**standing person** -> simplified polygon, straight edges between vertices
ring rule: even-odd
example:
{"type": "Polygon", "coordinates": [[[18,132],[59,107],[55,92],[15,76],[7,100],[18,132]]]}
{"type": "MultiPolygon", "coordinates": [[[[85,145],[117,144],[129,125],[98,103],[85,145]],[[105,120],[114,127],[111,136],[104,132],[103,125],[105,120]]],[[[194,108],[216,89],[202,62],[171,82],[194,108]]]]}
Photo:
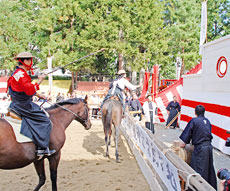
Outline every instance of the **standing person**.
{"type": "Polygon", "coordinates": [[[130,103],[132,98],[130,93],[128,90],[126,93],[125,102],[125,106],[129,108],[130,108],[130,103]]]}
{"type": "Polygon", "coordinates": [[[135,119],[138,115],[139,121],[141,121],[141,115],[142,107],[140,101],[139,101],[137,96],[136,93],[133,93],[132,98],[130,102],[130,110],[132,111],[136,111],[140,112],[139,114],[135,113],[137,114],[133,114],[133,115],[135,119]]]}
{"type": "Polygon", "coordinates": [[[212,138],[211,129],[212,127],[209,120],[204,116],[205,110],[205,109],[202,105],[198,105],[195,109],[195,114],[197,117],[191,119],[184,130],[180,136],[180,138],[183,142],[182,144],[181,142],[181,147],[185,147],[185,144],[190,144],[190,140],[194,146],[194,150],[192,154],[190,165],[193,169],[203,177],[209,184],[213,186],[213,188],[217,189],[217,183],[216,176],[213,164],[213,155],[212,151],[213,149],[211,143],[213,136],[212,138]]]}
{"type": "MultiPolygon", "coordinates": [[[[166,126],[172,121],[177,114],[179,111],[180,113],[181,108],[180,104],[177,101],[177,97],[175,96],[173,96],[173,101],[171,101],[168,105],[166,109],[167,110],[169,115],[167,121],[166,126]]],[[[175,129],[175,128],[177,125],[177,119],[179,118],[176,118],[172,124],[170,126],[175,129]]]]}
{"type": "Polygon", "coordinates": [[[125,111],[125,105],[123,96],[123,92],[126,86],[129,90],[134,90],[140,87],[141,86],[136,86],[130,83],[126,78],[126,74],[125,70],[119,70],[117,74],[118,74],[118,76],[110,85],[108,93],[105,97],[100,107],[101,108],[102,108],[105,102],[105,101],[114,96],[117,96],[122,105],[123,109],[123,115],[125,111]]]}
{"type": "Polygon", "coordinates": [[[144,102],[143,106],[143,110],[145,117],[145,127],[152,131],[153,135],[155,132],[154,127],[156,111],[157,107],[155,103],[155,102],[152,101],[152,96],[150,95],[149,94],[146,98],[149,100],[145,102],[144,102]]]}
{"type": "Polygon", "coordinates": [[[56,102],[60,102],[62,100],[61,93],[59,92],[56,97],[56,102]]]}
{"type": "Polygon", "coordinates": [[[12,101],[10,105],[10,109],[17,112],[22,118],[22,124],[21,133],[26,136],[32,139],[33,141],[38,147],[37,154],[39,156],[47,155],[48,156],[55,153],[55,150],[50,150],[49,147],[50,134],[52,127],[51,121],[49,119],[46,115],[44,111],[36,104],[32,102],[32,98],[34,95],[42,99],[46,99],[46,97],[37,93],[37,90],[39,90],[39,86],[44,79],[46,75],[38,75],[38,83],[32,84],[31,79],[27,72],[33,70],[32,66],[33,64],[33,57],[31,53],[27,52],[22,52],[15,58],[18,62],[18,65],[12,75],[8,80],[8,88],[12,101]]]}

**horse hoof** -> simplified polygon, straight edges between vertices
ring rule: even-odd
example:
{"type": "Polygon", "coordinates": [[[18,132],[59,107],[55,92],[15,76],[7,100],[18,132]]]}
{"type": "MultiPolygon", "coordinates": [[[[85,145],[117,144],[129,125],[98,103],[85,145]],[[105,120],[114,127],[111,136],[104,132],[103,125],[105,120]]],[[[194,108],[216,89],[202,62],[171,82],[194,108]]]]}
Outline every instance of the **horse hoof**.
{"type": "Polygon", "coordinates": [[[109,154],[106,154],[105,157],[108,157],[110,160],[110,158],[109,154]]]}
{"type": "Polygon", "coordinates": [[[116,159],[117,164],[118,163],[121,163],[121,160],[120,159],[116,159]]]}

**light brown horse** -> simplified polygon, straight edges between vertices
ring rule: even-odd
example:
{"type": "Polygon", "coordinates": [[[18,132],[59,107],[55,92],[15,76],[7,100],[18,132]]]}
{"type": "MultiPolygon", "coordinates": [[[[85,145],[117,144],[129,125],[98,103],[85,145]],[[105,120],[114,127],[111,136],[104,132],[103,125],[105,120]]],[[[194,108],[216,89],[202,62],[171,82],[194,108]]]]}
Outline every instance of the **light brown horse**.
{"type": "Polygon", "coordinates": [[[115,143],[116,149],[115,154],[117,163],[118,162],[120,162],[119,158],[118,149],[119,128],[120,128],[122,117],[122,106],[119,100],[109,99],[104,104],[102,108],[102,120],[104,128],[105,139],[106,147],[106,157],[110,158],[109,153],[109,146],[111,141],[112,129],[112,124],[113,124],[115,131],[114,141],[115,143]]]}
{"type": "MultiPolygon", "coordinates": [[[[59,103],[47,109],[47,111],[53,124],[53,126],[50,137],[50,148],[56,150],[56,153],[48,157],[50,169],[50,175],[52,183],[52,191],[57,191],[57,170],[60,159],[61,153],[61,149],[65,142],[65,130],[73,120],[79,121],[85,128],[87,130],[91,128],[91,123],[89,119],[89,109],[87,103],[87,95],[84,100],[75,98],[76,99],[70,99],[59,103]]],[[[12,169],[21,168],[26,166],[33,162],[36,170],[39,177],[39,182],[34,191],[38,191],[45,182],[46,178],[44,164],[44,159],[47,157],[43,157],[40,161],[35,153],[36,147],[34,143],[17,143],[15,135],[11,126],[6,120],[0,118],[0,169],[12,169]]]]}

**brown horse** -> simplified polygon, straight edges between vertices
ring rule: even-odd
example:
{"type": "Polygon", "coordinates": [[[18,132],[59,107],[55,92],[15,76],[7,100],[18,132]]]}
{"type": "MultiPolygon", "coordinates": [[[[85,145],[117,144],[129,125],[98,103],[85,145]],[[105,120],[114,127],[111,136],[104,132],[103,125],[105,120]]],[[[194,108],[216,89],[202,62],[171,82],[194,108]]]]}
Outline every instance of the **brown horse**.
{"type": "MultiPolygon", "coordinates": [[[[47,109],[47,111],[53,124],[53,126],[50,137],[50,148],[56,150],[56,153],[48,157],[50,169],[50,176],[52,183],[52,191],[57,191],[57,170],[60,159],[61,153],[61,149],[65,142],[65,130],[73,120],[79,121],[85,128],[87,130],[91,128],[91,123],[89,119],[89,109],[87,103],[87,95],[84,100],[75,98],[64,101],[54,105],[47,109]]],[[[39,177],[39,182],[34,191],[38,191],[45,182],[46,178],[44,164],[44,159],[47,157],[43,157],[40,161],[35,153],[36,147],[34,143],[17,143],[15,135],[11,126],[6,120],[0,118],[0,169],[12,169],[21,168],[26,166],[33,162],[36,170],[39,177]]]]}
{"type": "Polygon", "coordinates": [[[102,120],[104,128],[105,137],[106,149],[106,157],[110,158],[109,157],[109,151],[108,147],[109,147],[111,141],[112,129],[112,124],[113,124],[115,131],[114,141],[115,143],[116,149],[115,153],[116,159],[117,162],[121,162],[119,161],[118,148],[119,128],[120,128],[122,117],[122,107],[121,103],[117,100],[109,99],[104,104],[102,108],[102,120]]]}

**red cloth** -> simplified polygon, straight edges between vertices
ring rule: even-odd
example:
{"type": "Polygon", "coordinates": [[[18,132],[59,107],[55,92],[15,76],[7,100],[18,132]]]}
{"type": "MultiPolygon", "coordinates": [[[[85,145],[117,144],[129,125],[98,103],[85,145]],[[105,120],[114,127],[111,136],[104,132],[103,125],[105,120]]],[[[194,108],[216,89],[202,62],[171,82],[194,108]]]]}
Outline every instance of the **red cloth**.
{"type": "Polygon", "coordinates": [[[33,84],[31,83],[31,79],[30,77],[24,69],[20,68],[16,69],[13,75],[9,78],[8,83],[8,87],[11,87],[13,91],[19,92],[23,92],[27,95],[30,96],[35,94],[37,90],[39,90],[40,89],[38,84],[37,83],[33,84]]]}
{"type": "Polygon", "coordinates": [[[145,72],[144,81],[144,83],[142,93],[138,100],[139,100],[142,105],[143,105],[143,104],[146,100],[146,95],[148,88],[150,73],[151,72],[145,72]]]}

